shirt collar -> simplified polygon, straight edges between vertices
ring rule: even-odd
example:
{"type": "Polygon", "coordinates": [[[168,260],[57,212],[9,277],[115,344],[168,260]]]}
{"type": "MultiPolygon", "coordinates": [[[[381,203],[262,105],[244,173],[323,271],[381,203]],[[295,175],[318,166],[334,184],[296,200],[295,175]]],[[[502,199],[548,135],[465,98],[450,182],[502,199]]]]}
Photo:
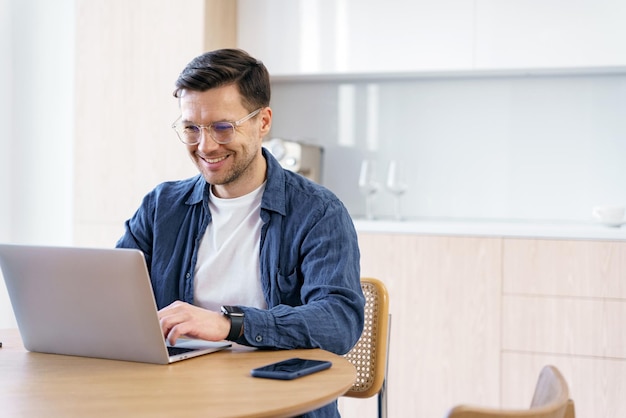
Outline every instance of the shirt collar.
{"type": "Polygon", "coordinates": [[[192,191],[185,203],[185,204],[190,205],[194,205],[199,203],[206,198],[208,202],[209,190],[209,186],[206,182],[201,174],[196,175],[196,181],[192,191]]]}
{"type": "Polygon", "coordinates": [[[267,162],[267,173],[266,188],[262,199],[261,208],[267,210],[276,212],[282,215],[286,215],[285,188],[286,177],[284,169],[282,167],[276,159],[267,149],[263,148],[262,152],[267,162]]]}

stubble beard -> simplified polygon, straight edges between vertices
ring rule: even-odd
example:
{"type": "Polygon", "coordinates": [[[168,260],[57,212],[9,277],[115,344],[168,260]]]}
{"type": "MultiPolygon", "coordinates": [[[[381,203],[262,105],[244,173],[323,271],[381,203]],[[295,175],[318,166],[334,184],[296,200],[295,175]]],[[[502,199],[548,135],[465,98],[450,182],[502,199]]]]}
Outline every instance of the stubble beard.
{"type": "MultiPolygon", "coordinates": [[[[201,159],[198,155],[194,154],[192,158],[196,166],[204,178],[206,182],[212,185],[226,185],[234,183],[241,178],[250,168],[254,160],[253,154],[237,154],[239,158],[234,163],[225,173],[217,173],[206,169],[200,161],[201,159]]],[[[230,154],[229,159],[234,159],[234,154],[230,154]]]]}

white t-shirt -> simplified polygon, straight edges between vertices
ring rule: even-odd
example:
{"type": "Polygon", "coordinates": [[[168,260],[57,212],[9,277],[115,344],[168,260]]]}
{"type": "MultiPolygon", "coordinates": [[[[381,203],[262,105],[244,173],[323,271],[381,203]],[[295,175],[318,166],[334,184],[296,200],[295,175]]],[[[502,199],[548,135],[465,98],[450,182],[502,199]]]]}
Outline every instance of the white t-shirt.
{"type": "Polygon", "coordinates": [[[237,305],[263,308],[267,307],[263,294],[260,278],[260,241],[262,222],[260,215],[261,201],[265,186],[264,182],[260,187],[248,194],[237,198],[225,199],[216,197],[211,190],[209,204],[212,220],[209,224],[200,244],[195,270],[194,289],[194,304],[218,312],[222,305],[237,305]]]}

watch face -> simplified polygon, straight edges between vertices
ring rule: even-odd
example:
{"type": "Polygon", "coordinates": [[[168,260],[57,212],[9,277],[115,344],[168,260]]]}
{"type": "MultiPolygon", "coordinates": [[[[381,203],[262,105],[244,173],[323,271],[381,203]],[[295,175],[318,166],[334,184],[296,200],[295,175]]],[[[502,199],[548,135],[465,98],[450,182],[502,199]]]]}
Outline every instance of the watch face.
{"type": "Polygon", "coordinates": [[[243,312],[239,307],[235,306],[222,306],[221,309],[224,314],[231,316],[243,316],[243,312]]]}

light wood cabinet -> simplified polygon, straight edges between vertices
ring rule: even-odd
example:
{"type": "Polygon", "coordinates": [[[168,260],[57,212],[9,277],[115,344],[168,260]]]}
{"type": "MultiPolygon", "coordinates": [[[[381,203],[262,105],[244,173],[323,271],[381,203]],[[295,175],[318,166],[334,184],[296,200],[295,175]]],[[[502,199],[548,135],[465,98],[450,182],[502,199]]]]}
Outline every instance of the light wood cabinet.
{"type": "Polygon", "coordinates": [[[552,364],[558,367],[568,381],[571,396],[575,401],[577,418],[622,418],[626,416],[626,403],[624,399],[626,376],[626,361],[622,359],[584,356],[567,356],[542,353],[526,353],[505,351],[502,355],[502,404],[514,407],[527,407],[530,401],[539,370],[546,364],[552,364]]]}
{"type": "MultiPolygon", "coordinates": [[[[390,311],[392,316],[388,390],[389,416],[442,417],[454,402],[469,401],[491,404],[498,404],[499,370],[497,359],[500,351],[499,301],[500,297],[501,238],[473,238],[439,237],[392,234],[361,234],[359,236],[361,251],[362,275],[378,277],[386,283],[390,294],[390,311]]],[[[341,398],[342,417],[376,417],[375,399],[361,400],[341,398]]]]}
{"type": "Polygon", "coordinates": [[[543,364],[552,363],[561,369],[569,383],[572,396],[576,403],[577,417],[609,418],[626,416],[626,402],[623,398],[626,370],[626,242],[612,241],[505,239],[503,249],[502,344],[502,404],[514,406],[525,406],[529,398],[520,386],[531,388],[536,378],[535,374],[543,364]]]}
{"type": "MultiPolygon", "coordinates": [[[[359,233],[362,275],[380,277],[389,288],[392,318],[388,390],[389,416],[417,416],[440,417],[456,403],[470,403],[497,407],[524,408],[529,405],[539,370],[546,364],[555,364],[567,378],[579,417],[609,418],[626,416],[626,403],[622,396],[626,379],[626,300],[624,292],[626,281],[626,242],[606,241],[426,236],[413,234],[366,233],[359,233]]],[[[372,417],[376,415],[376,398],[365,400],[341,398],[340,405],[344,417],[372,417]]]]}
{"type": "Polygon", "coordinates": [[[504,243],[503,290],[506,294],[547,295],[600,298],[602,297],[626,299],[626,243],[618,241],[556,240],[522,239],[506,239],[504,243]]]}

